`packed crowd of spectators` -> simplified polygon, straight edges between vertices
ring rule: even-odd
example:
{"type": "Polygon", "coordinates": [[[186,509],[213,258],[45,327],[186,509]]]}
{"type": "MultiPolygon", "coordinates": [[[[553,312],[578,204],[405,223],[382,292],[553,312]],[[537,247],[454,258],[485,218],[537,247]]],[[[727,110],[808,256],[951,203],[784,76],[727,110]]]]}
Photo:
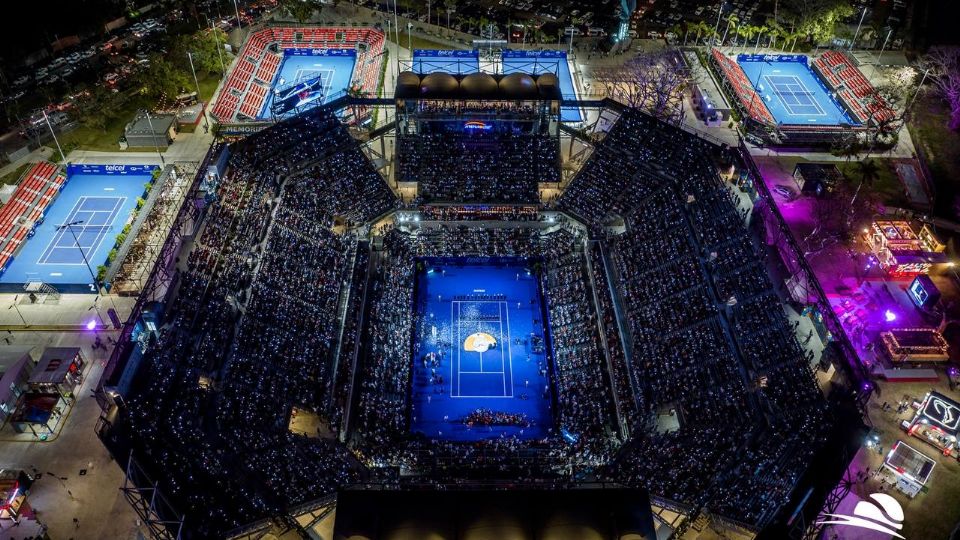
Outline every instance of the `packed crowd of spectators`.
{"type": "MultiPolygon", "coordinates": [[[[712,157],[717,152],[699,138],[628,111],[610,131],[561,198],[559,205],[588,222],[609,247],[616,287],[622,299],[630,343],[629,369],[637,386],[640,409],[630,450],[618,460],[613,474],[670,498],[710,507],[712,511],[753,523],[767,518],[786,501],[792,487],[826,433],[825,404],[813,378],[808,359],[797,342],[730,194],[720,181],[712,157]],[[667,409],[679,411],[680,429],[659,426],[656,414],[667,409]],[[622,232],[609,226],[623,224],[622,232]]],[[[598,255],[593,264],[604,264],[598,255]]],[[[630,379],[620,374],[614,380],[630,379]]]]}
{"type": "Polygon", "coordinates": [[[600,242],[592,242],[589,252],[593,273],[598,313],[602,330],[602,340],[610,360],[610,372],[611,384],[616,400],[616,408],[619,420],[629,427],[638,424],[642,395],[638,394],[626,358],[624,347],[625,342],[622,338],[609,280],[606,274],[606,267],[600,242]]]}
{"type": "MultiPolygon", "coordinates": [[[[752,523],[761,522],[784,503],[827,429],[824,400],[741,219],[710,158],[715,149],[697,138],[633,112],[623,113],[561,198],[558,205],[583,220],[591,232],[565,220],[503,224],[402,221],[379,226],[368,240],[353,225],[366,223],[395,207],[397,199],[329,112],[319,109],[250,137],[234,151],[194,247],[179,266],[178,291],[168,309],[158,342],[149,348],[134,388],[109,437],[124,456],[131,448],[168,495],[188,511],[189,527],[205,538],[377,474],[381,480],[403,470],[437,482],[501,476],[515,481],[608,479],[640,485],[657,494],[752,523]],[[462,444],[409,434],[412,335],[425,325],[414,307],[414,279],[419,257],[498,257],[531,257],[540,280],[547,313],[556,423],[541,440],[505,437],[462,444]],[[316,412],[333,433],[346,426],[349,445],[288,430],[292,408],[316,412]],[[676,411],[680,426],[660,426],[663,410],[676,411]]],[[[439,158],[421,163],[446,181],[469,176],[461,168],[439,173],[444,163],[457,168],[470,158],[438,148],[439,158]]],[[[507,169],[510,157],[477,147],[477,159],[507,169]]],[[[477,195],[514,193],[499,179],[479,184],[477,195]]],[[[445,183],[454,199],[471,196],[468,190],[445,183]]]]}
{"type": "Polygon", "coordinates": [[[538,201],[538,182],[560,182],[559,142],[555,136],[528,134],[523,135],[452,133],[423,133],[399,136],[397,146],[399,181],[418,182],[418,196],[424,201],[442,201],[508,203],[534,203],[538,201]]]}
{"type": "MultiPolygon", "coordinates": [[[[147,352],[145,374],[139,378],[125,414],[110,437],[117,444],[129,445],[186,513],[192,530],[204,537],[214,536],[259,516],[275,514],[286,507],[329,493],[340,485],[359,478],[363,469],[346,448],[329,440],[292,433],[288,427],[293,406],[326,416],[332,401],[345,399],[333,391],[333,370],[338,363],[339,319],[344,303],[357,309],[359,300],[347,295],[366,274],[365,260],[353,232],[338,233],[331,227],[366,221],[394,207],[396,198],[330,111],[320,109],[253,135],[235,148],[197,241],[181,267],[179,287],[157,344],[147,352]]],[[[350,354],[357,340],[357,322],[344,330],[341,354],[350,354]]]]}

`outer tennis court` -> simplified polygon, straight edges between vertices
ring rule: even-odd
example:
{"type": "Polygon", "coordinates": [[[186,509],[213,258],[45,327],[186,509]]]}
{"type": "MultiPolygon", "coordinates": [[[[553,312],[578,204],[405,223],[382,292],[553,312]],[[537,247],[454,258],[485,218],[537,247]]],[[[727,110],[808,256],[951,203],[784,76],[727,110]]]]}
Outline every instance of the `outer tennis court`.
{"type": "MultiPolygon", "coordinates": [[[[800,79],[792,75],[773,75],[764,77],[768,87],[775,93],[789,113],[794,116],[823,116],[827,114],[814,98],[814,93],[806,87],[800,79]]],[[[764,91],[762,83],[759,89],[764,91]]]]}
{"type": "Polygon", "coordinates": [[[782,124],[803,125],[824,125],[857,124],[831,94],[825,85],[809,67],[806,55],[754,55],[740,54],[737,60],[745,75],[777,122],[782,124]]]}
{"type": "Polygon", "coordinates": [[[117,235],[121,233],[145,188],[152,179],[153,166],[119,165],[69,165],[67,169],[67,180],[61,192],[48,208],[46,214],[38,220],[31,234],[0,278],[0,289],[22,292],[25,282],[41,281],[52,285],[62,292],[95,292],[91,270],[96,273],[98,266],[105,264],[109,251],[114,247],[117,235]],[[70,227],[59,227],[73,222],[70,227]]]}
{"type": "Polygon", "coordinates": [[[50,242],[38,259],[37,265],[84,265],[84,258],[89,259],[97,250],[112,229],[121,208],[126,201],[126,197],[100,196],[84,196],[79,198],[65,219],[65,223],[74,224],[60,230],[51,238],[50,242]]]}
{"type": "Polygon", "coordinates": [[[528,271],[532,262],[519,259],[428,259],[420,259],[416,285],[415,309],[420,317],[413,340],[411,430],[433,438],[452,440],[476,440],[504,436],[533,438],[544,437],[552,425],[551,405],[553,398],[549,361],[545,353],[544,318],[537,277],[528,271]],[[490,415],[500,415],[500,421],[491,425],[469,420],[479,409],[490,415]],[[504,416],[513,419],[504,423],[504,416]]]}
{"type": "MultiPolygon", "coordinates": [[[[559,80],[561,93],[564,99],[577,99],[576,93],[570,68],[566,53],[562,51],[522,51],[508,50],[503,52],[503,73],[507,74],[517,72],[535,75],[548,72],[556,74],[559,80]]],[[[561,112],[561,120],[567,122],[581,122],[583,117],[580,110],[575,107],[562,107],[561,112]]]]}
{"type": "Polygon", "coordinates": [[[285,52],[284,58],[258,117],[260,119],[272,119],[272,106],[278,90],[288,90],[296,87],[298,83],[304,83],[320,77],[320,84],[313,89],[318,93],[313,97],[316,105],[323,104],[337,97],[348,88],[352,79],[356,61],[355,51],[348,49],[290,49],[285,52]]]}
{"type": "MultiPolygon", "coordinates": [[[[480,71],[479,53],[475,50],[440,50],[414,49],[413,59],[409,66],[411,70],[417,73],[425,73],[440,72],[452,74],[468,74],[480,71]]],[[[404,60],[402,69],[408,69],[407,64],[404,60]]]]}

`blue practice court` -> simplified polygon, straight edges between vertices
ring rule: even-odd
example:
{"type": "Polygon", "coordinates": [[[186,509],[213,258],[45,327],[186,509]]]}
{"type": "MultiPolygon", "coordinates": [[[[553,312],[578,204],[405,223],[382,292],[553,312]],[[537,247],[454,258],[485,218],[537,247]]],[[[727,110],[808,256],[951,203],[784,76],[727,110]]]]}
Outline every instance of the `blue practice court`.
{"type": "Polygon", "coordinates": [[[738,58],[738,63],[776,121],[781,124],[802,125],[825,125],[856,124],[807,64],[807,57],[803,55],[750,55],[740,54],[738,58]]]}
{"type": "Polygon", "coordinates": [[[451,50],[438,50],[416,49],[413,55],[413,59],[410,69],[416,73],[423,73],[442,72],[456,75],[480,72],[479,54],[477,51],[451,50]]]}
{"type": "Polygon", "coordinates": [[[260,119],[272,119],[272,107],[278,91],[295,93],[303,97],[295,103],[300,107],[323,104],[339,96],[348,89],[352,80],[356,62],[356,51],[345,49],[290,49],[284,52],[284,58],[258,117],[260,119]]]}
{"type": "Polygon", "coordinates": [[[550,368],[545,349],[542,308],[537,278],[528,272],[529,260],[499,259],[480,264],[462,264],[462,259],[423,259],[417,282],[417,309],[423,320],[414,339],[411,430],[433,438],[452,440],[475,440],[505,436],[527,439],[545,437],[552,426],[550,368]],[[497,419],[493,422],[478,419],[482,417],[497,419]]]}
{"type": "MultiPolygon", "coordinates": [[[[562,51],[520,51],[508,50],[503,52],[502,61],[503,73],[508,74],[517,72],[535,75],[543,73],[554,73],[559,79],[561,93],[564,99],[577,99],[575,88],[566,53],[562,51]]],[[[565,122],[581,122],[583,117],[578,107],[562,107],[561,112],[561,120],[565,122]]]]}
{"type": "Polygon", "coordinates": [[[67,168],[67,180],[61,192],[35,227],[33,232],[0,277],[0,289],[22,291],[23,283],[41,281],[52,285],[63,292],[95,292],[90,267],[95,273],[98,267],[106,262],[107,256],[145,189],[145,185],[152,180],[153,166],[116,166],[72,165],[67,168]],[[71,227],[58,230],[60,225],[72,223],[71,227]]]}

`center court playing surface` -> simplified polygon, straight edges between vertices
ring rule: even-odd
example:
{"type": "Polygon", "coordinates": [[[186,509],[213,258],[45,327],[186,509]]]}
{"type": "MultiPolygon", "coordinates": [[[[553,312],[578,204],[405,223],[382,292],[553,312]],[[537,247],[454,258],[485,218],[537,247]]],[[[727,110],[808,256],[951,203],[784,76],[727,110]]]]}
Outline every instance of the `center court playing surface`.
{"type": "Polygon", "coordinates": [[[349,87],[356,61],[356,56],[305,56],[289,55],[284,57],[283,62],[273,83],[259,115],[260,120],[272,118],[271,109],[274,97],[274,90],[292,86],[297,82],[311,79],[317,77],[321,77],[323,95],[318,104],[326,103],[338,96],[349,87]]]}
{"type": "Polygon", "coordinates": [[[528,439],[546,436],[552,425],[550,371],[545,351],[542,309],[537,277],[528,272],[529,261],[513,260],[459,265],[450,260],[422,259],[423,269],[418,273],[416,309],[421,318],[414,339],[411,426],[413,432],[448,440],[474,440],[507,436],[528,439]],[[463,419],[477,409],[522,416],[524,425],[467,426],[463,419]]]}

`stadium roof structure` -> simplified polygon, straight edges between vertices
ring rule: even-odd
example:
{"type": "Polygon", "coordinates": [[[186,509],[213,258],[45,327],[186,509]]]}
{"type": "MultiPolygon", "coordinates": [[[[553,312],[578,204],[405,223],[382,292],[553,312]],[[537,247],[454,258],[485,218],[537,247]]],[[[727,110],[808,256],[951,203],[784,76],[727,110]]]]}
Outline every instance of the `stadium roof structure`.
{"type": "Polygon", "coordinates": [[[395,95],[396,99],[454,99],[505,100],[532,100],[560,101],[562,97],[557,76],[551,73],[536,75],[517,73],[507,75],[479,73],[464,75],[454,75],[442,72],[423,74],[406,71],[398,75],[395,95]]]}
{"type": "Polygon", "coordinates": [[[392,491],[346,490],[338,494],[333,539],[472,538],[497,538],[505,540],[589,540],[612,539],[655,540],[656,536],[649,496],[644,489],[616,489],[581,489],[565,491],[524,490],[512,491],[392,491]]]}

